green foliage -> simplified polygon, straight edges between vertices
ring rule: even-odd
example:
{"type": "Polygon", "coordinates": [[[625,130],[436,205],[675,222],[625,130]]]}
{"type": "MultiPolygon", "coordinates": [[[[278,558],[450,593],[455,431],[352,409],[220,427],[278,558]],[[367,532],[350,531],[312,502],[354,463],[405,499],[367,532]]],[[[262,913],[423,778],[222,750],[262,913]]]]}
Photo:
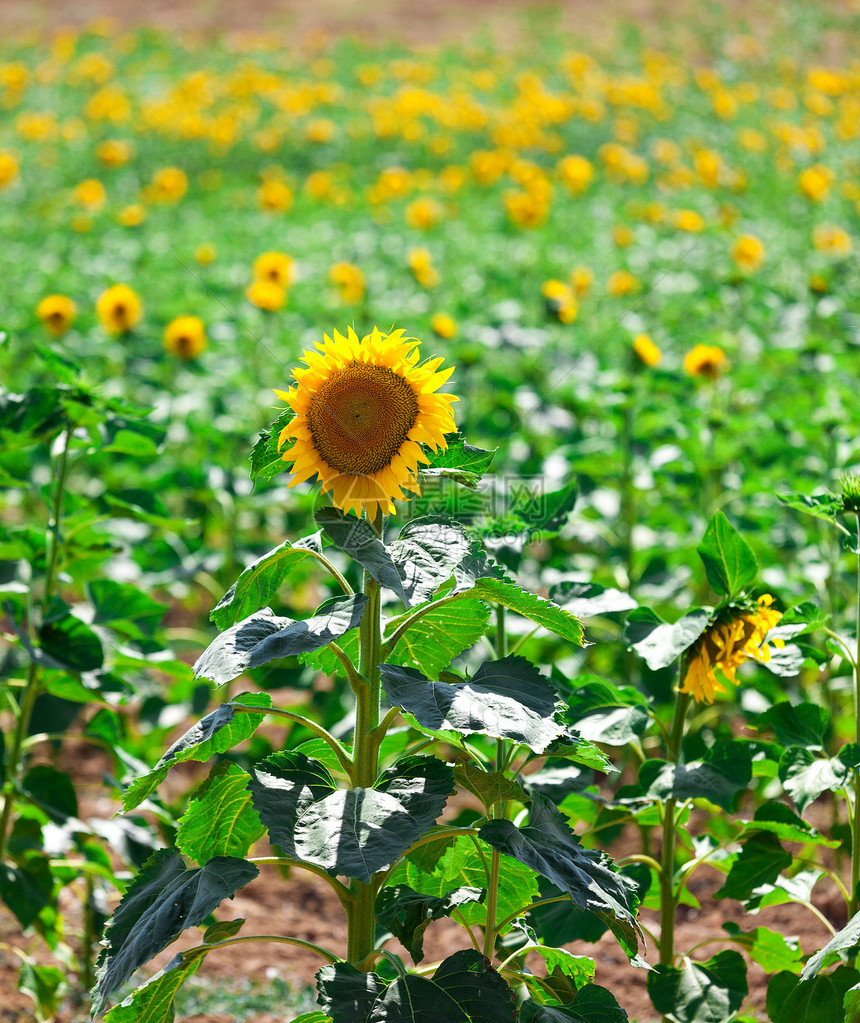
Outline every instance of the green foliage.
{"type": "Polygon", "coordinates": [[[746,964],[739,952],[725,950],[703,963],[690,962],[684,969],[661,965],[648,975],[648,991],[656,1010],[666,1015],[676,1023],[728,1023],[738,1011],[748,991],[746,976],[746,964]]]}

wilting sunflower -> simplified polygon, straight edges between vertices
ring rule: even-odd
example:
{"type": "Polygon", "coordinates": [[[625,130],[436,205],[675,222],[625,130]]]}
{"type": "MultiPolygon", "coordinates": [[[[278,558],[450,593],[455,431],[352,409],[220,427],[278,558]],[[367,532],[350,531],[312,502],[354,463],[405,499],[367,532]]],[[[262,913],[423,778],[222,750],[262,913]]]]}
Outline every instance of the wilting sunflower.
{"type": "Polygon", "coordinates": [[[359,515],[364,508],[373,520],[379,511],[394,513],[393,499],[404,499],[403,488],[420,494],[416,475],[419,462],[430,462],[421,445],[437,450],[446,447],[445,435],[456,430],[450,403],[458,400],[454,395],[436,393],[453,371],[453,367],[440,370],[441,357],[419,362],[418,340],[405,337],[403,329],[384,334],[377,329],[360,340],[351,327],[345,337],[336,331],[316,344],[318,351],[305,351],[302,358],[307,367],[293,370],[295,385],[277,393],[297,414],[279,435],[278,449],[291,439],[293,445],[282,455],[284,461],[293,463],[290,487],[318,476],[323,494],[330,492],[334,506],[359,515]]]}
{"type": "Polygon", "coordinates": [[[749,657],[766,664],[770,657],[770,644],[780,649],[785,643],[779,638],[765,643],[767,634],[781,619],[782,613],[771,607],[774,598],[767,593],[758,598],[756,606],[718,621],[708,627],[691,650],[686,672],[679,692],[692,694],[696,702],[713,704],[716,692],[727,692],[716,676],[715,669],[731,683],[736,684],[735,674],[738,667],[749,657]]]}

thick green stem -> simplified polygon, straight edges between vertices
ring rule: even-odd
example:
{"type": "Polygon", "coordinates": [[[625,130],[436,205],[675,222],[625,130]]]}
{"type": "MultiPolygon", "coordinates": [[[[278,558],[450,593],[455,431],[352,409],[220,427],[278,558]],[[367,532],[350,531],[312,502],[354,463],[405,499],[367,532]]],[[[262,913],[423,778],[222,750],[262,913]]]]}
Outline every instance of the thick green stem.
{"type": "MultiPolygon", "coordinates": [[[[355,688],[356,704],[356,717],[353,752],[353,781],[355,788],[372,788],[378,773],[379,747],[380,701],[381,691],[379,669],[381,650],[381,607],[379,583],[365,571],[364,578],[364,589],[367,599],[359,630],[361,680],[355,688]]],[[[353,881],[349,887],[356,900],[348,909],[347,961],[360,968],[364,961],[370,959],[375,943],[375,903],[377,884],[372,880],[368,882],[353,881]]],[[[378,537],[382,536],[382,519],[381,515],[372,523],[378,537]]]]}
{"type": "MultiPolygon", "coordinates": [[[[854,801],[852,821],[851,880],[849,890],[848,916],[850,920],[858,911],[857,887],[860,880],[860,774],[855,774],[854,783],[854,801]]],[[[860,553],[857,555],[857,566],[856,621],[856,648],[854,652],[854,702],[855,742],[860,744],[860,553]]],[[[860,552],[860,513],[856,517],[856,533],[858,552],[860,552]]]]}
{"type": "MultiPolygon", "coordinates": [[[[670,798],[662,805],[663,829],[660,868],[660,928],[659,961],[661,965],[672,965],[674,957],[674,928],[677,899],[674,883],[674,869],[676,845],[676,799],[670,798]]],[[[667,761],[674,764],[679,761],[685,721],[691,697],[687,694],[677,693],[674,717],[667,750],[667,761]]]]}
{"type": "MultiPolygon", "coordinates": [[[[497,924],[498,896],[501,855],[498,850],[493,848],[489,867],[486,904],[487,912],[486,924],[484,930],[483,954],[488,960],[493,961],[497,924]]],[[[496,630],[495,645],[497,658],[501,659],[506,656],[507,649],[505,619],[505,608],[501,605],[496,605],[496,630]]],[[[499,739],[496,746],[496,771],[503,771],[507,752],[503,741],[499,739]]],[[[490,816],[495,817],[503,815],[505,807],[494,804],[490,809],[490,816]]]]}

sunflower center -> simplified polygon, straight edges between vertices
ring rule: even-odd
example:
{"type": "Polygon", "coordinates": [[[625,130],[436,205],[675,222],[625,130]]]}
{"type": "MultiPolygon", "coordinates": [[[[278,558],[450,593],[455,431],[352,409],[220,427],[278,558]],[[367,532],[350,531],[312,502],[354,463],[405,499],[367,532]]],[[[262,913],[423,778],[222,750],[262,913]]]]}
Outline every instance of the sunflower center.
{"type": "Polygon", "coordinates": [[[408,382],[389,368],[357,363],[353,363],[335,372],[322,384],[311,401],[307,416],[314,446],[329,466],[341,473],[369,475],[377,472],[389,465],[415,423],[419,410],[415,393],[408,382]]]}

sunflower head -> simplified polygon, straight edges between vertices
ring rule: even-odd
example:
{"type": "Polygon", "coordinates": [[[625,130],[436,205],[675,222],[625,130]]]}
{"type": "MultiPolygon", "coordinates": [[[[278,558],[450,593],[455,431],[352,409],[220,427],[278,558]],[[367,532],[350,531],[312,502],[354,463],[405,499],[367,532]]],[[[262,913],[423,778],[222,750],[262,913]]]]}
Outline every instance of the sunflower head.
{"type": "Polygon", "coordinates": [[[194,359],[205,349],[207,342],[205,326],[202,320],[195,316],[181,316],[171,321],[166,327],[163,339],[164,346],[167,351],[186,361],[194,359]]]}
{"type": "Polygon", "coordinates": [[[418,340],[406,337],[401,329],[385,335],[377,329],[360,339],[350,327],[345,336],[336,331],[303,355],[304,367],[293,370],[294,385],[287,391],[276,391],[296,414],[280,434],[278,449],[293,441],[281,457],[292,464],[292,486],[317,477],[323,493],[330,493],[333,504],[348,513],[365,511],[372,520],[380,512],[395,513],[394,499],[404,499],[403,489],[419,493],[417,478],[418,464],[429,461],[422,444],[434,450],[446,447],[445,435],[456,430],[451,405],[457,398],[452,395],[436,393],[454,369],[440,369],[441,357],[419,362],[418,340]]]}
{"type": "Polygon", "coordinates": [[[62,294],[53,294],[47,296],[40,301],[37,307],[37,314],[49,332],[58,337],[66,333],[73,323],[76,313],[76,305],[73,300],[62,294]]]}
{"type": "Polygon", "coordinates": [[[852,513],[860,516],[860,475],[855,474],[851,474],[843,477],[841,481],[841,488],[842,508],[843,512],[852,513]]]}
{"type": "Polygon", "coordinates": [[[114,334],[123,334],[131,331],[141,318],[142,312],[142,304],[140,298],[127,284],[117,284],[107,289],[98,299],[96,308],[98,316],[103,325],[108,332],[114,334]]]}

